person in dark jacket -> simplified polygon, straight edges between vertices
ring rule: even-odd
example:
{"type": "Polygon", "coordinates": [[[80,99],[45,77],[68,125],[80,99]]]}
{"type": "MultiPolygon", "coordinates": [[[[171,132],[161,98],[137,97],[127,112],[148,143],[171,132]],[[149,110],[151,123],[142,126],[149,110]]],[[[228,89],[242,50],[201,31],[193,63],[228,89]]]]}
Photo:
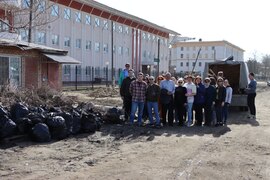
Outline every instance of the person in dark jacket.
{"type": "Polygon", "coordinates": [[[216,90],[214,86],[212,85],[210,85],[211,80],[207,76],[204,81],[205,91],[205,98],[204,113],[205,119],[204,126],[211,126],[213,119],[213,115],[212,117],[213,111],[213,107],[215,103],[216,94],[216,90]]]}
{"type": "Polygon", "coordinates": [[[198,75],[195,79],[195,84],[197,89],[197,93],[194,97],[194,102],[195,118],[195,125],[198,126],[202,126],[203,118],[203,108],[205,101],[205,87],[202,83],[201,81],[201,77],[199,76],[198,75]]]}
{"type": "Polygon", "coordinates": [[[124,79],[120,88],[120,93],[121,97],[123,100],[124,113],[125,121],[127,121],[130,115],[131,111],[132,97],[129,90],[130,85],[132,81],[136,80],[136,78],[135,78],[133,69],[130,69],[128,72],[128,77],[127,77],[124,79]]]}
{"type": "Polygon", "coordinates": [[[179,122],[179,126],[183,126],[184,124],[184,115],[186,112],[187,98],[185,95],[187,92],[186,87],[183,87],[184,83],[184,80],[181,78],[177,81],[178,85],[175,90],[174,97],[174,103],[175,111],[177,115],[177,118],[179,122]]]}
{"type": "Polygon", "coordinates": [[[226,89],[223,84],[223,78],[219,77],[217,80],[216,95],[215,103],[216,117],[217,121],[215,126],[221,126],[223,125],[222,116],[222,108],[224,107],[226,95],[226,89]]]}
{"type": "Polygon", "coordinates": [[[150,123],[150,125],[154,125],[153,117],[152,112],[153,109],[154,111],[156,122],[156,127],[160,127],[160,119],[158,109],[158,101],[160,94],[160,89],[159,85],[158,85],[153,81],[155,80],[153,76],[151,76],[147,79],[149,80],[149,84],[146,91],[146,97],[147,105],[148,115],[150,123]]]}

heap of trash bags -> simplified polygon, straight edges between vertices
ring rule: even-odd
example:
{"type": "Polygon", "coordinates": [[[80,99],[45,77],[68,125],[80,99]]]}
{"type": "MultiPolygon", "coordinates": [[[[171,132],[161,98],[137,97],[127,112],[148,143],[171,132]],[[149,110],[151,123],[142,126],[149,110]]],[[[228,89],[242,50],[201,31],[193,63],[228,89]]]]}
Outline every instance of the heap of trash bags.
{"type": "Polygon", "coordinates": [[[61,107],[33,107],[19,102],[10,106],[10,108],[4,107],[0,105],[0,139],[11,137],[15,135],[28,135],[33,140],[39,142],[48,142],[52,139],[59,140],[66,138],[70,135],[74,135],[82,133],[93,133],[100,130],[102,124],[105,123],[114,124],[123,122],[120,117],[122,112],[116,107],[110,108],[103,115],[99,112],[94,112],[93,109],[85,109],[78,107],[72,108],[68,111],[61,110],[61,107]]]}

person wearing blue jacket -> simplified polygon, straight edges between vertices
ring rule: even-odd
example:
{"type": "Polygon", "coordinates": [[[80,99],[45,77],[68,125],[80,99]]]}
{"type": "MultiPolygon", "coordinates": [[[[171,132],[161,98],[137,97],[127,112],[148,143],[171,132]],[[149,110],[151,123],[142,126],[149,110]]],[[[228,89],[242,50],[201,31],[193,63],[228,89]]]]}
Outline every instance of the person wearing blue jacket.
{"type": "Polygon", "coordinates": [[[195,118],[195,125],[198,126],[202,126],[203,118],[203,107],[205,103],[205,87],[202,83],[201,81],[201,77],[199,76],[198,75],[195,79],[195,83],[197,90],[197,92],[195,96],[194,97],[194,102],[195,118]]]}

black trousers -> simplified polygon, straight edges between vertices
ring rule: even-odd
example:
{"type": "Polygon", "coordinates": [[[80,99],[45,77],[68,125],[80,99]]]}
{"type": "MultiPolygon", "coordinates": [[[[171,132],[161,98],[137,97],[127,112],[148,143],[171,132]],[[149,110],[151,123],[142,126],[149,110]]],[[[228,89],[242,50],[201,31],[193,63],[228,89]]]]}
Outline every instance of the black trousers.
{"type": "Polygon", "coordinates": [[[193,104],[193,105],[195,112],[195,117],[196,123],[194,124],[201,126],[203,121],[203,104],[193,104]]]}
{"type": "Polygon", "coordinates": [[[205,105],[204,109],[205,123],[206,126],[211,126],[212,122],[212,119],[213,115],[212,117],[213,112],[213,108],[212,105],[207,105],[209,104],[205,105]]]}
{"type": "Polygon", "coordinates": [[[124,113],[125,117],[125,120],[127,120],[130,115],[131,112],[132,100],[133,99],[124,97],[123,104],[124,102],[124,111],[125,115],[124,113]]]}
{"type": "Polygon", "coordinates": [[[256,115],[256,111],[255,102],[256,93],[250,93],[252,94],[248,94],[247,99],[248,106],[250,110],[250,114],[255,116],[256,115]]]}
{"type": "Polygon", "coordinates": [[[162,121],[163,125],[166,125],[167,121],[166,118],[167,120],[166,116],[167,118],[167,112],[168,114],[168,124],[172,126],[173,124],[174,115],[173,111],[174,109],[173,100],[171,100],[170,103],[166,104],[162,104],[162,121]]]}
{"type": "Polygon", "coordinates": [[[179,104],[181,105],[175,105],[175,111],[176,117],[178,120],[180,126],[184,125],[185,119],[184,121],[184,116],[186,112],[186,108],[184,104],[179,104]]]}

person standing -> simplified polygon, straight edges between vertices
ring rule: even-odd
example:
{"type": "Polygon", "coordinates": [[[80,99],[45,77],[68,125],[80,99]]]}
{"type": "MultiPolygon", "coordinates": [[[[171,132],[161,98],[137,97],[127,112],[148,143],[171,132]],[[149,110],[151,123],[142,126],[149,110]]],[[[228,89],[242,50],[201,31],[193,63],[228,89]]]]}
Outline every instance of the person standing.
{"type": "Polygon", "coordinates": [[[194,96],[196,95],[197,91],[195,84],[193,83],[193,79],[192,75],[188,75],[190,76],[187,76],[187,82],[184,86],[186,87],[187,91],[186,95],[187,99],[187,109],[188,117],[187,126],[189,127],[193,124],[192,121],[192,112],[193,108],[194,96]]]}
{"type": "Polygon", "coordinates": [[[132,81],[136,80],[136,78],[135,78],[133,69],[129,69],[128,73],[128,77],[127,77],[124,79],[120,88],[120,94],[123,101],[124,112],[125,121],[127,121],[130,115],[131,111],[132,97],[129,90],[130,85],[132,81]]]}
{"type": "Polygon", "coordinates": [[[174,117],[173,112],[174,107],[173,106],[173,95],[175,92],[175,84],[171,79],[171,75],[168,71],[165,75],[165,80],[161,81],[160,85],[161,91],[160,99],[162,107],[162,120],[163,126],[166,125],[167,121],[167,112],[168,114],[168,122],[169,126],[173,126],[173,121],[174,117]]]}
{"type": "Polygon", "coordinates": [[[257,83],[254,77],[254,73],[250,73],[249,76],[250,81],[247,88],[246,89],[248,97],[247,95],[247,101],[250,112],[250,116],[249,114],[248,118],[256,119],[256,112],[255,101],[256,93],[257,83]]]}
{"type": "Polygon", "coordinates": [[[183,126],[184,124],[184,115],[187,103],[187,97],[185,95],[187,92],[186,87],[183,87],[184,83],[184,81],[181,77],[178,81],[178,85],[175,90],[174,97],[174,101],[175,113],[177,114],[178,124],[179,126],[183,126]]]}
{"type": "Polygon", "coordinates": [[[154,125],[153,117],[152,112],[154,110],[155,117],[156,123],[156,127],[160,127],[160,119],[158,109],[158,101],[160,94],[160,86],[156,84],[154,80],[155,80],[153,76],[151,76],[147,79],[149,79],[149,84],[146,91],[146,97],[147,105],[148,115],[150,123],[150,125],[154,125]]]}
{"type": "Polygon", "coordinates": [[[226,95],[226,90],[224,86],[223,85],[223,80],[220,76],[217,80],[216,94],[215,105],[216,117],[216,121],[217,121],[215,126],[221,126],[223,125],[222,118],[222,108],[224,107],[226,95]]]}
{"type": "Polygon", "coordinates": [[[197,89],[196,90],[197,92],[195,96],[194,97],[194,102],[195,118],[195,125],[198,126],[202,126],[203,118],[203,108],[205,101],[205,86],[203,85],[201,81],[201,77],[199,76],[198,75],[195,79],[195,84],[197,89]]]}
{"type": "Polygon", "coordinates": [[[231,104],[232,96],[233,91],[230,85],[228,80],[226,78],[224,82],[224,87],[226,88],[226,92],[225,103],[223,109],[223,124],[225,125],[227,124],[228,112],[229,105],[231,104]]]}
{"type": "Polygon", "coordinates": [[[205,91],[205,98],[204,113],[205,119],[204,126],[211,126],[213,119],[213,109],[215,102],[216,94],[216,90],[214,86],[212,85],[210,85],[211,80],[207,76],[204,81],[205,91]]]}
{"type": "Polygon", "coordinates": [[[121,88],[122,83],[125,78],[128,77],[128,72],[130,68],[130,64],[128,63],[125,64],[125,69],[123,69],[120,73],[119,79],[118,83],[120,88],[121,88]]]}
{"type": "Polygon", "coordinates": [[[129,89],[130,93],[132,97],[132,105],[131,109],[130,120],[131,124],[135,124],[134,123],[135,114],[136,112],[138,108],[138,126],[141,126],[142,124],[142,118],[144,105],[146,97],[146,92],[147,86],[146,82],[143,81],[143,73],[139,72],[138,75],[137,79],[131,82],[129,89]]]}

